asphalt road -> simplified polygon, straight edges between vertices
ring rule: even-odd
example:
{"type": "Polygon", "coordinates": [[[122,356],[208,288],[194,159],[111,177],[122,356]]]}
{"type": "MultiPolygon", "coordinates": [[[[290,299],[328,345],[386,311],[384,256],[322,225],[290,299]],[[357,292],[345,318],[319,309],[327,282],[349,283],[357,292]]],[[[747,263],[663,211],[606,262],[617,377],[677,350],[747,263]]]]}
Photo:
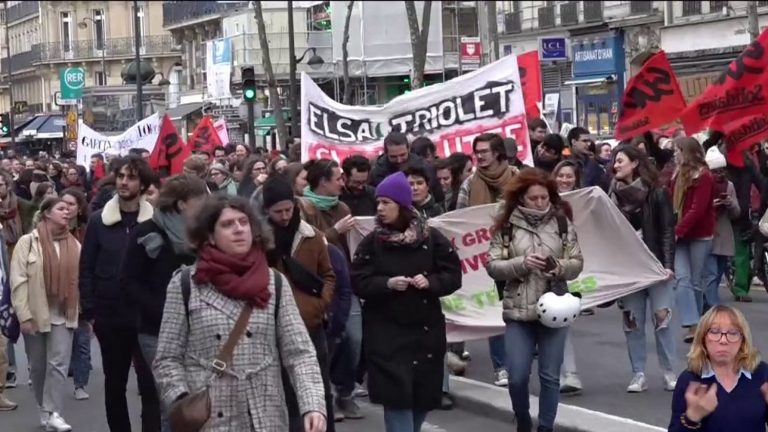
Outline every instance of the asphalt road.
{"type": "MultiPolygon", "coordinates": [[[[576,361],[584,388],[581,395],[562,398],[561,402],[666,428],[669,422],[671,399],[671,393],[663,390],[662,377],[656,355],[652,326],[648,322],[646,332],[648,354],[646,375],[648,379],[649,391],[638,394],[625,393],[632,376],[619,308],[614,306],[608,309],[596,309],[596,315],[580,318],[573,326],[576,361]]],[[[721,300],[741,310],[748,319],[756,346],[765,354],[768,347],[768,295],[762,285],[753,285],[751,293],[754,303],[733,303],[731,294],[721,286],[721,300]]],[[[475,341],[466,343],[472,357],[465,377],[491,383],[493,375],[486,341],[475,341]]],[[[682,341],[683,332],[673,315],[673,325],[676,330],[678,373],[685,368],[685,358],[689,346],[682,341]]],[[[538,378],[534,362],[530,391],[538,395],[538,378]]]]}

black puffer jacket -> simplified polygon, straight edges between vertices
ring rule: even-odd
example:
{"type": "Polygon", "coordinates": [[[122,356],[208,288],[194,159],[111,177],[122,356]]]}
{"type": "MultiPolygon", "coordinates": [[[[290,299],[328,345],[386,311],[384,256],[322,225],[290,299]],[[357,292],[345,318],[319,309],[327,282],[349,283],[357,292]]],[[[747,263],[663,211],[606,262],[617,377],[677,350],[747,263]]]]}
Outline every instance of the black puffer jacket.
{"type": "Polygon", "coordinates": [[[428,219],[439,216],[443,213],[444,210],[442,206],[433,199],[431,194],[426,201],[422,205],[418,205],[414,202],[413,207],[426,219],[428,219]]]}

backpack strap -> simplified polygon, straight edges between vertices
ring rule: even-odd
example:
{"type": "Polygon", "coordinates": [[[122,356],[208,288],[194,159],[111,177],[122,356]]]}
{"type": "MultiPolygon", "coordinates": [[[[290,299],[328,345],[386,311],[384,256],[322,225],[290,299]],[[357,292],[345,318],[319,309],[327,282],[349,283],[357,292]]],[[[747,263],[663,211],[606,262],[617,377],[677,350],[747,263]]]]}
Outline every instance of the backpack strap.
{"type": "Polygon", "coordinates": [[[191,293],[191,272],[190,267],[184,266],[181,270],[181,287],[186,318],[189,327],[189,304],[191,293]]]}
{"type": "Polygon", "coordinates": [[[568,230],[568,221],[565,215],[564,215],[559,212],[555,214],[558,227],[558,232],[560,236],[562,244],[562,249],[563,255],[565,255],[567,242],[568,230]]]}
{"type": "Polygon", "coordinates": [[[278,315],[280,307],[281,296],[282,288],[282,275],[278,272],[273,270],[275,290],[275,322],[277,326],[278,315]]]}

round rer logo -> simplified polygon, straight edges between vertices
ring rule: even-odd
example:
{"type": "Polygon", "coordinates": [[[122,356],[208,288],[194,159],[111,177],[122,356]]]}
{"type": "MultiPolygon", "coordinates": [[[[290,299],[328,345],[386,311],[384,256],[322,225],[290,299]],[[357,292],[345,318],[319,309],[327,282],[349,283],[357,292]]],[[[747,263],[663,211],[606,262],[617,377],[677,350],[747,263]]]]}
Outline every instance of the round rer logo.
{"type": "Polygon", "coordinates": [[[82,68],[67,68],[64,73],[65,82],[66,86],[72,89],[79,89],[84,87],[85,83],[85,76],[84,72],[82,68]]]}

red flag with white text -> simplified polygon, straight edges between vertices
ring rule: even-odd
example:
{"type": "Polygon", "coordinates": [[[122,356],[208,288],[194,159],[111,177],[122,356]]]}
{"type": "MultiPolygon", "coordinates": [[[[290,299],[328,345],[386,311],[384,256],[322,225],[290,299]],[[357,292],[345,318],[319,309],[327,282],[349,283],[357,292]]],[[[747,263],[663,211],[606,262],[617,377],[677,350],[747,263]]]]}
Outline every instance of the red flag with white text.
{"type": "Polygon", "coordinates": [[[619,117],[615,129],[615,139],[622,140],[640,135],[645,132],[674,121],[686,107],[685,100],[681,91],[672,67],[663,51],[659,51],[645,62],[641,70],[629,80],[623,98],[619,117]]]}
{"type": "Polygon", "coordinates": [[[738,167],[744,167],[743,151],[748,150],[755,144],[768,137],[768,114],[760,114],[745,117],[735,121],[723,127],[724,136],[723,140],[726,146],[726,159],[730,165],[738,167]]]}
{"type": "Polygon", "coordinates": [[[542,101],[540,66],[539,55],[538,51],[530,51],[517,56],[518,66],[521,82],[526,113],[527,118],[536,118],[542,116],[539,107],[542,101]]]}
{"type": "Polygon", "coordinates": [[[188,145],[193,153],[198,152],[203,152],[212,157],[215,147],[223,145],[216,131],[212,117],[207,115],[201,119],[188,142],[188,145]]]}
{"type": "Polygon", "coordinates": [[[178,131],[166,113],[162,120],[159,136],[152,153],[150,156],[150,164],[153,169],[158,170],[166,167],[171,175],[179,174],[183,172],[183,166],[184,160],[190,155],[190,149],[179,136],[178,131]]]}
{"type": "Polygon", "coordinates": [[[705,129],[722,130],[729,123],[768,111],[768,30],[764,30],[756,40],[751,43],[705,91],[702,95],[689,105],[680,117],[685,127],[686,134],[691,135],[705,129]]]}

